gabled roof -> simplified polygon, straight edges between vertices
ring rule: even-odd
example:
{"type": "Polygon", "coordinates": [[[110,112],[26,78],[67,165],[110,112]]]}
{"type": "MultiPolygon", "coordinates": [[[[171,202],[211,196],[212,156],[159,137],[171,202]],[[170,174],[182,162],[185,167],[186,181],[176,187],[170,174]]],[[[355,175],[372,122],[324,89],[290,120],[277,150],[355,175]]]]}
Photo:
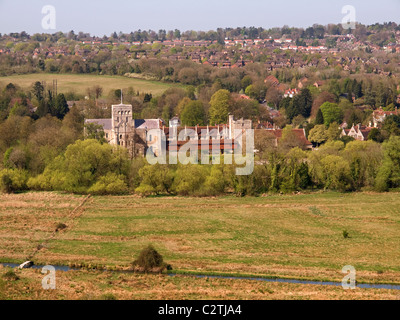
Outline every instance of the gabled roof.
{"type": "Polygon", "coordinates": [[[100,125],[103,127],[103,130],[112,130],[112,119],[86,119],[85,122],[85,124],[89,124],[92,123],[100,125]]]}
{"type": "Polygon", "coordinates": [[[145,129],[149,130],[154,129],[160,129],[163,121],[160,119],[135,119],[134,122],[134,127],[137,129],[145,129]]]}
{"type": "Polygon", "coordinates": [[[280,83],[278,79],[272,75],[271,75],[267,77],[264,82],[268,84],[270,84],[274,86],[280,85],[278,84],[280,83]]]}
{"type": "MultiPolygon", "coordinates": [[[[302,141],[304,144],[309,146],[313,144],[307,140],[304,129],[292,129],[292,131],[300,141],[302,141]]],[[[284,129],[277,129],[275,130],[271,130],[271,132],[273,132],[276,138],[279,140],[282,138],[283,130],[284,129]]]]}

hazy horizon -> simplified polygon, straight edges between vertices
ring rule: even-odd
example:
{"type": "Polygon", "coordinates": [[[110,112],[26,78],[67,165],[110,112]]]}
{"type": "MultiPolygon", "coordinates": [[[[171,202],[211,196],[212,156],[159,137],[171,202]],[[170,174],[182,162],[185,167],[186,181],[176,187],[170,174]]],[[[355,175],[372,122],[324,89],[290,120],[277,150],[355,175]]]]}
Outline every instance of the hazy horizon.
{"type": "Polygon", "coordinates": [[[114,32],[120,32],[129,33],[136,30],[156,30],[162,29],[169,30],[180,29],[181,31],[190,30],[215,30],[220,27],[256,27],[271,28],[284,26],[304,28],[317,24],[327,25],[331,23],[340,24],[343,18],[342,7],[349,4],[356,8],[356,19],[358,23],[367,24],[399,21],[398,15],[400,11],[400,0],[383,0],[378,2],[370,0],[339,0],[334,2],[310,0],[299,1],[291,0],[280,2],[249,0],[245,2],[234,0],[230,0],[229,5],[225,2],[205,0],[201,3],[178,0],[164,1],[159,0],[137,1],[126,1],[120,0],[108,1],[102,0],[94,1],[90,0],[86,1],[37,0],[33,1],[12,0],[0,0],[0,33],[7,34],[13,32],[25,31],[30,34],[43,33],[67,32],[71,30],[78,32],[82,31],[97,36],[109,35],[114,32]],[[41,9],[46,5],[53,5],[56,10],[56,29],[46,30],[42,28],[41,23],[44,16],[41,9]]]}

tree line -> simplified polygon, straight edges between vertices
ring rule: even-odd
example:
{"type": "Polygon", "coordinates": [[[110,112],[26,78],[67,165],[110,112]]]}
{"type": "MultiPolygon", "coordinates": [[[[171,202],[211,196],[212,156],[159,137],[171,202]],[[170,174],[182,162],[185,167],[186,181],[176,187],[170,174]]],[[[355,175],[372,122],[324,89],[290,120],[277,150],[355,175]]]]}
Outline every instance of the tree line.
{"type": "MultiPolygon", "coordinates": [[[[368,25],[358,24],[356,30],[343,29],[342,24],[335,24],[323,25],[315,24],[306,28],[299,28],[286,26],[267,29],[260,27],[254,27],[218,28],[217,30],[203,31],[188,30],[184,31],[179,29],[169,30],[161,29],[157,31],[153,30],[138,30],[128,33],[118,32],[113,32],[109,36],[105,35],[101,38],[104,40],[114,41],[118,40],[123,41],[160,41],[180,39],[185,40],[200,40],[219,41],[222,43],[225,38],[266,39],[270,37],[277,38],[284,36],[290,37],[295,40],[300,39],[322,39],[326,35],[346,35],[353,32],[357,35],[365,37],[377,34],[381,41],[390,41],[390,37],[393,32],[400,31],[400,25],[394,22],[387,22],[368,25]]],[[[59,32],[52,34],[42,34],[38,33],[30,35],[23,31],[19,33],[15,32],[8,34],[0,35],[0,40],[7,37],[11,37],[15,39],[54,42],[64,39],[74,40],[79,41],[99,38],[83,32],[77,33],[73,30],[65,33],[59,32]]],[[[370,39],[375,40],[375,38],[370,39]]]]}
{"type": "Polygon", "coordinates": [[[344,192],[366,190],[386,191],[400,188],[400,137],[394,136],[382,145],[373,141],[362,142],[354,140],[345,145],[342,141],[332,141],[325,144],[316,151],[308,152],[296,147],[290,149],[272,148],[262,154],[257,154],[255,170],[250,176],[236,176],[235,166],[222,164],[216,165],[149,165],[144,158],[131,160],[125,149],[113,147],[93,139],[79,140],[71,144],[56,157],[49,159],[42,173],[35,175],[23,168],[16,160],[17,154],[12,151],[6,154],[4,164],[6,168],[0,171],[0,186],[4,192],[12,192],[28,190],[64,191],[76,193],[107,194],[120,194],[135,193],[147,195],[211,196],[229,194],[256,196],[268,193],[288,193],[321,190],[333,190],[344,192]]]}

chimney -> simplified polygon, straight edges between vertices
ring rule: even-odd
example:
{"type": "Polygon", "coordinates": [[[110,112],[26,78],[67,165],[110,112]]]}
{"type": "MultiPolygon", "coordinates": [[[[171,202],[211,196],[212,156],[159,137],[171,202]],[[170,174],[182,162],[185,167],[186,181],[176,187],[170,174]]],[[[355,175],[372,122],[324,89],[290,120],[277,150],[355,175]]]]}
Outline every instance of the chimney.
{"type": "Polygon", "coordinates": [[[229,124],[228,122],[229,128],[229,139],[233,139],[233,130],[234,130],[233,126],[234,120],[234,116],[230,114],[229,115],[228,120],[229,124]]]}

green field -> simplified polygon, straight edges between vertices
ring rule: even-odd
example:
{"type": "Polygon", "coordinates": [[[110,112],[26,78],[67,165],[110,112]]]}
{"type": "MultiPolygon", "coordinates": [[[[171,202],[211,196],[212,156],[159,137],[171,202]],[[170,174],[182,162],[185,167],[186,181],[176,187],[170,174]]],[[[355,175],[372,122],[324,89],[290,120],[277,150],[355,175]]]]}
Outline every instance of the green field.
{"type": "Polygon", "coordinates": [[[89,75],[57,74],[37,74],[20,75],[4,77],[0,77],[0,84],[6,85],[11,82],[18,85],[24,89],[29,90],[34,82],[39,81],[44,81],[47,85],[52,86],[53,80],[57,80],[59,93],[73,92],[85,95],[87,88],[98,85],[102,87],[104,95],[108,95],[110,90],[116,89],[133,87],[134,90],[143,93],[151,93],[154,95],[159,95],[172,86],[179,87],[179,85],[131,78],[119,76],[89,75]]]}
{"type": "Polygon", "coordinates": [[[20,262],[32,255],[36,264],[51,264],[88,263],[127,268],[145,245],[153,244],[174,270],[189,271],[206,274],[214,272],[234,274],[277,276],[283,277],[340,281],[343,277],[341,270],[346,264],[356,267],[358,282],[400,283],[400,198],[398,193],[377,194],[373,193],[355,193],[349,194],[327,193],[251,198],[224,197],[218,198],[184,198],[178,197],[142,198],[135,196],[107,197],[90,197],[79,210],[71,211],[83,202],[84,196],[65,195],[54,193],[27,193],[18,195],[0,195],[0,257],[3,262],[20,262]],[[55,226],[61,222],[68,226],[66,230],[54,234],[55,226]],[[37,247],[50,237],[41,250],[36,252],[37,247]],[[349,233],[349,238],[343,238],[344,229],[349,233]]]}

